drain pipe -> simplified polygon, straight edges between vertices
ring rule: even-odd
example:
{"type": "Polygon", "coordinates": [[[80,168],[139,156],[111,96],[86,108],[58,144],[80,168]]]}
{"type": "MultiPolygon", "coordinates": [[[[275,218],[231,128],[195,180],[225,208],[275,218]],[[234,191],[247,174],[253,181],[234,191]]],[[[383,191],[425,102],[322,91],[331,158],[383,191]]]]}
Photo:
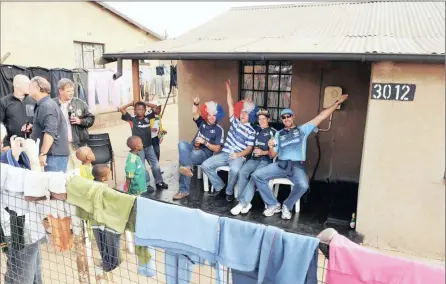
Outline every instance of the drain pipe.
{"type": "Polygon", "coordinates": [[[122,59],[118,59],[117,62],[117,71],[114,75],[113,73],[113,80],[116,80],[122,76],[123,67],[122,64],[122,59]]]}

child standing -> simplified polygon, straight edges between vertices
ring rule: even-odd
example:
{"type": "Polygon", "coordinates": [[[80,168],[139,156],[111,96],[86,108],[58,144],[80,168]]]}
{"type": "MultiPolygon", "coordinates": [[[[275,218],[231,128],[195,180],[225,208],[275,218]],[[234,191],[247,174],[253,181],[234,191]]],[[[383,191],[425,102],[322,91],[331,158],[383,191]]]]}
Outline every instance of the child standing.
{"type": "Polygon", "coordinates": [[[87,147],[88,146],[83,146],[76,150],[76,158],[81,161],[82,164],[79,166],[80,172],[81,177],[86,178],[84,179],[94,180],[94,177],[92,173],[92,164],[95,160],[95,156],[91,148],[87,147]]]}
{"type": "Polygon", "coordinates": [[[152,109],[152,117],[150,120],[151,134],[152,132],[151,138],[152,136],[152,145],[158,160],[159,162],[160,158],[160,144],[163,138],[163,136],[167,134],[167,131],[163,129],[161,120],[162,118],[160,114],[161,112],[161,104],[158,100],[152,103],[156,107],[152,109]]]}
{"type": "MultiPolygon", "coordinates": [[[[131,115],[125,110],[133,104],[133,102],[123,106],[119,109],[122,114],[122,120],[129,122],[132,131],[132,135],[140,137],[144,147],[136,154],[140,156],[145,174],[147,190],[149,192],[153,191],[153,188],[149,185],[150,176],[145,167],[145,160],[147,160],[151,167],[153,175],[155,179],[155,184],[157,189],[168,189],[168,185],[164,183],[157,157],[152,146],[152,139],[150,125],[151,114],[146,114],[147,109],[145,102],[136,102],[134,106],[134,116],[131,115]]],[[[155,106],[151,104],[147,103],[150,107],[155,106]]]]}
{"type": "Polygon", "coordinates": [[[105,164],[96,164],[98,165],[94,165],[92,169],[92,174],[94,178],[94,181],[105,183],[111,178],[111,172],[109,167],[105,164]]]}
{"type": "MultiPolygon", "coordinates": [[[[127,145],[130,149],[130,152],[127,158],[125,167],[126,177],[126,183],[125,187],[128,193],[134,195],[138,195],[146,191],[145,168],[138,154],[143,148],[143,143],[141,138],[137,136],[132,136],[127,139],[127,145]]],[[[152,188],[151,192],[155,191],[152,188]]],[[[146,190],[149,192],[149,189],[146,190]]]]}

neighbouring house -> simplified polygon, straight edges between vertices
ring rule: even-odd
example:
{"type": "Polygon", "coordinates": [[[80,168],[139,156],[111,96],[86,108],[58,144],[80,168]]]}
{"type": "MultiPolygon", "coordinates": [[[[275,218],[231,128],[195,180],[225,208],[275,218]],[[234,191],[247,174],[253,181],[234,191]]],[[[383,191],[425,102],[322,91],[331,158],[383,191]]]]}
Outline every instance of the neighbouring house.
{"type": "MultiPolygon", "coordinates": [[[[95,63],[94,58],[102,56],[103,53],[120,51],[137,46],[152,44],[165,38],[124,15],[104,2],[7,2],[1,1],[0,6],[1,14],[1,26],[0,57],[9,51],[11,54],[4,63],[25,66],[38,66],[48,68],[83,68],[88,69],[105,67],[95,63]]],[[[106,66],[110,69],[114,66],[106,66]]]]}
{"type": "MultiPolygon", "coordinates": [[[[235,100],[251,94],[259,106],[269,109],[273,115],[272,120],[280,126],[279,113],[282,108],[290,107],[296,112],[297,123],[304,123],[312,118],[327,105],[331,104],[340,93],[349,93],[349,100],[333,114],[332,121],[323,122],[319,135],[309,138],[307,168],[309,176],[315,175],[308,198],[308,203],[303,205],[301,214],[316,214],[316,209],[327,211],[328,221],[349,221],[352,212],[357,212],[356,231],[364,235],[367,245],[384,249],[390,249],[438,259],[445,258],[445,188],[443,181],[445,166],[445,2],[379,2],[302,4],[234,8],[203,25],[177,38],[117,53],[105,53],[102,58],[111,62],[118,60],[148,60],[153,59],[178,60],[179,105],[186,106],[179,109],[179,139],[190,140],[196,129],[191,119],[190,108],[194,96],[199,95],[203,101],[216,100],[226,106],[224,82],[230,77],[235,100]],[[336,206],[343,216],[330,215],[336,206]],[[312,197],[317,187],[323,187],[316,199],[312,197]]],[[[229,122],[227,117],[223,123],[227,130],[229,122]]]]}

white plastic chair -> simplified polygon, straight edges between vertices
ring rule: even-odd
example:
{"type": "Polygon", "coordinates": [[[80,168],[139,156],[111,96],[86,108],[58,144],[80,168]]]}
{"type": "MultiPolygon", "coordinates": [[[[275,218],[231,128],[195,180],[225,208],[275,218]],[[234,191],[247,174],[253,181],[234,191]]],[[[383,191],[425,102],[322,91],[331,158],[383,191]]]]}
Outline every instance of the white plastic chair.
{"type": "MultiPolygon", "coordinates": [[[[295,185],[287,178],[278,178],[276,179],[271,179],[269,182],[269,186],[273,191],[274,196],[277,198],[280,184],[281,185],[289,185],[292,187],[295,185]]],[[[296,213],[300,212],[300,200],[298,200],[295,205],[295,211],[296,213]]]]}
{"type": "MultiPolygon", "coordinates": [[[[202,171],[203,183],[204,187],[204,191],[207,192],[209,191],[209,184],[207,175],[203,172],[202,171]]],[[[228,173],[228,180],[229,178],[229,173],[230,167],[228,166],[221,166],[223,167],[219,167],[215,170],[218,172],[219,171],[227,171],[228,173]]],[[[234,197],[237,198],[238,194],[238,187],[237,183],[234,187],[234,197]]],[[[211,192],[215,191],[214,190],[213,185],[211,188],[211,192]]],[[[200,170],[201,172],[201,168],[200,166],[200,170]]]]}

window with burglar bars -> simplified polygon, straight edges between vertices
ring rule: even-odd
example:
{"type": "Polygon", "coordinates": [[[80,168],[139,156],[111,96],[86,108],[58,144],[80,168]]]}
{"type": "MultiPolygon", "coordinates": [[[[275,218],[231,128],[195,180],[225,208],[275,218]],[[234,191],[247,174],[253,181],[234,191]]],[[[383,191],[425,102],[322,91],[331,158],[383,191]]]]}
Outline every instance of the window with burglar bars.
{"type": "Polygon", "coordinates": [[[292,61],[241,61],[241,99],[251,96],[253,100],[259,108],[267,109],[270,113],[272,122],[279,122],[279,114],[282,109],[291,107],[291,94],[292,72],[292,61]]]}
{"type": "Polygon", "coordinates": [[[104,65],[100,65],[95,63],[95,59],[103,55],[104,51],[104,44],[95,43],[79,42],[74,42],[75,54],[75,64],[76,68],[93,69],[101,69],[106,67],[104,65]]]}

